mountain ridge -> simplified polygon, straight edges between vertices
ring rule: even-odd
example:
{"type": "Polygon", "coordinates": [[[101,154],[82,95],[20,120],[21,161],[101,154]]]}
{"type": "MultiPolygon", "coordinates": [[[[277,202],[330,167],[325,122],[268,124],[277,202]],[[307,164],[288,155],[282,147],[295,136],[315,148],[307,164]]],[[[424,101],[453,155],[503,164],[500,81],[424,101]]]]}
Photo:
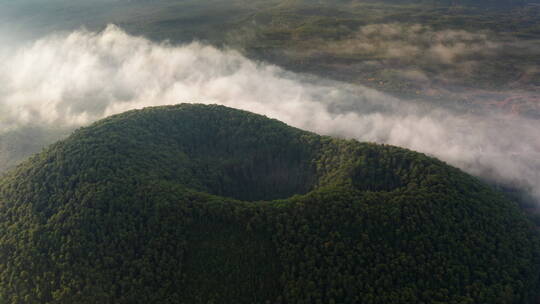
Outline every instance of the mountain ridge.
{"type": "Polygon", "coordinates": [[[22,164],[0,180],[0,301],[8,303],[264,303],[406,303],[422,301],[428,303],[528,303],[536,294],[540,262],[538,237],[517,206],[473,177],[425,155],[399,148],[319,136],[262,116],[222,106],[183,104],[131,111],[108,118],[81,129],[22,164]]]}

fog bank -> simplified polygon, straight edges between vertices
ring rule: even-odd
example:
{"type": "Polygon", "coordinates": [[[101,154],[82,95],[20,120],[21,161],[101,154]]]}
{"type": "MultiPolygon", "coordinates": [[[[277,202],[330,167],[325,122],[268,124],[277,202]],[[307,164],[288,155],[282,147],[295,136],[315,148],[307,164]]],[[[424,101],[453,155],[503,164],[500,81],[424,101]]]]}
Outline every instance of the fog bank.
{"type": "Polygon", "coordinates": [[[83,30],[41,38],[28,46],[0,50],[1,67],[0,72],[0,145],[16,150],[21,143],[11,136],[33,128],[74,129],[104,117],[131,109],[184,102],[215,103],[251,111],[281,120],[291,125],[319,133],[367,141],[397,145],[433,155],[470,173],[526,189],[540,198],[540,121],[517,117],[505,117],[492,114],[456,114],[440,109],[428,109],[361,86],[354,86],[291,73],[274,66],[250,61],[235,51],[218,49],[198,43],[179,46],[155,43],[143,38],[131,36],[114,26],[109,26],[102,32],[96,33],[83,30]]]}

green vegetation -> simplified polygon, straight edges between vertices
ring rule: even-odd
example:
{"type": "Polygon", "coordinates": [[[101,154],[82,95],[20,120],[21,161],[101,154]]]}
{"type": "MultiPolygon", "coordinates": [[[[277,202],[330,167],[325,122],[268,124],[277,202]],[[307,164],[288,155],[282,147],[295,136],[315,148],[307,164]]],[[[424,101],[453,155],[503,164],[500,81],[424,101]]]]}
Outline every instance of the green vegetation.
{"type": "Polygon", "coordinates": [[[225,107],[183,104],[132,111],[106,119],[84,128],[20,165],[0,180],[0,303],[389,303],[530,303],[536,293],[540,268],[540,245],[537,234],[516,205],[474,178],[433,158],[400,148],[318,136],[261,116],[225,107]]]}
{"type": "Polygon", "coordinates": [[[29,126],[21,128],[16,128],[12,130],[4,131],[0,136],[0,176],[9,169],[14,167],[23,160],[27,158],[36,152],[42,150],[42,148],[48,144],[55,142],[58,138],[67,136],[70,132],[68,130],[60,128],[49,128],[33,126],[29,126]]]}

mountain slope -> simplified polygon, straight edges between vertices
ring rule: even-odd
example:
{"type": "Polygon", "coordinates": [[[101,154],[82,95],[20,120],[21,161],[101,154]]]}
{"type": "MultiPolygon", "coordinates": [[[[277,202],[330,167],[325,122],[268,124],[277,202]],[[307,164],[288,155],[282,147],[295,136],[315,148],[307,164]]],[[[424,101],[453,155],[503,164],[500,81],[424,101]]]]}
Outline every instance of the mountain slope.
{"type": "Polygon", "coordinates": [[[27,161],[0,179],[0,303],[268,303],[527,303],[535,295],[540,269],[538,237],[516,206],[474,178],[433,158],[403,149],[318,136],[261,116],[225,107],[183,104],[176,106],[149,108],[114,116],[82,129],[27,161]]]}

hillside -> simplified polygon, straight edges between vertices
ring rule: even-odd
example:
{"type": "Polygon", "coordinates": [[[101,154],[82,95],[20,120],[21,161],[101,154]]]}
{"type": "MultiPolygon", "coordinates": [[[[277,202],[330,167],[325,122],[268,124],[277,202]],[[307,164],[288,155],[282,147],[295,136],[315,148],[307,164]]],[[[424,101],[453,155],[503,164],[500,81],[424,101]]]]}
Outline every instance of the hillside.
{"type": "Polygon", "coordinates": [[[273,63],[292,71],[312,74],[345,82],[367,86],[404,99],[416,100],[467,111],[492,111],[518,114],[538,119],[540,111],[539,92],[540,74],[537,67],[540,42],[540,6],[535,4],[512,6],[521,2],[498,1],[395,1],[298,1],[260,10],[236,21],[225,37],[229,38],[226,43],[240,49],[249,57],[273,63]]]}
{"type": "MultiPolygon", "coordinates": [[[[45,6],[41,0],[20,0],[16,1],[0,1],[0,41],[7,54],[10,49],[71,32],[79,33],[81,28],[99,32],[113,23],[131,35],[142,36],[156,42],[179,46],[195,41],[225,49],[234,49],[254,61],[278,65],[288,71],[317,76],[324,81],[330,79],[371,88],[410,102],[467,113],[495,113],[538,120],[540,116],[540,9],[539,0],[429,0],[402,0],[374,1],[344,0],[337,1],[321,0],[182,0],[151,0],[81,1],[49,0],[45,6]]],[[[0,174],[62,136],[65,132],[42,130],[43,126],[30,126],[30,136],[15,131],[10,134],[0,133],[0,174]]],[[[17,73],[5,73],[9,76],[3,83],[9,83],[9,78],[17,73]]],[[[50,68],[52,80],[58,76],[50,68]]],[[[11,128],[9,119],[2,122],[11,128]]]]}
{"type": "Polygon", "coordinates": [[[58,138],[66,137],[70,132],[69,130],[55,127],[51,128],[40,126],[26,126],[28,127],[17,128],[0,133],[0,176],[36,152],[42,150],[43,147],[58,140],[58,138]]]}
{"type": "Polygon", "coordinates": [[[400,148],[325,137],[290,127],[276,120],[227,107],[183,104],[175,106],[148,108],[113,116],[81,129],[20,165],[0,179],[0,303],[530,303],[536,294],[540,269],[540,240],[516,205],[476,179],[433,158],[400,148]]]}

